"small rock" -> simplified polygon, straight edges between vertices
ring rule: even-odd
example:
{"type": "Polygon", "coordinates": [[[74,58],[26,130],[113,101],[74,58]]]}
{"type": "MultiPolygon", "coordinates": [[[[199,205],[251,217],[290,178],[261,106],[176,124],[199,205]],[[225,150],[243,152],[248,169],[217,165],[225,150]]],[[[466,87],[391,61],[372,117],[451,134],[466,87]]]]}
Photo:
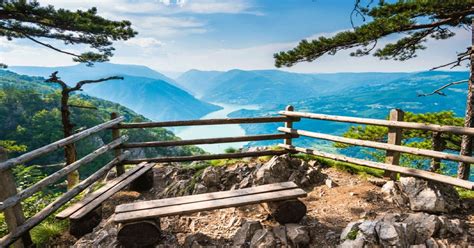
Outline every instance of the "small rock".
{"type": "Polygon", "coordinates": [[[260,229],[255,232],[255,233],[252,238],[250,243],[250,247],[255,248],[264,248],[275,247],[276,245],[276,241],[274,236],[273,233],[265,229],[260,229]]]}
{"type": "Polygon", "coordinates": [[[257,230],[259,230],[263,228],[259,221],[246,221],[242,226],[236,233],[233,238],[233,245],[235,246],[248,247],[253,236],[257,230]]]}
{"type": "Polygon", "coordinates": [[[310,239],[307,227],[297,224],[286,224],[287,236],[289,240],[293,245],[295,247],[308,247],[310,242],[310,239]]]}
{"type": "Polygon", "coordinates": [[[325,183],[328,188],[332,188],[338,186],[333,180],[328,178],[328,179],[325,180],[325,183]]]}
{"type": "Polygon", "coordinates": [[[283,155],[279,156],[275,156],[270,160],[258,169],[255,174],[254,183],[258,185],[262,185],[266,184],[282,182],[288,181],[288,179],[292,173],[290,165],[290,157],[287,155],[283,155]]]}
{"type": "Polygon", "coordinates": [[[287,237],[286,228],[285,226],[274,226],[272,230],[275,237],[276,238],[277,246],[286,247],[288,247],[288,241],[287,237]]]}
{"type": "Polygon", "coordinates": [[[200,233],[195,233],[197,234],[192,234],[187,236],[185,239],[183,247],[188,248],[193,248],[208,247],[211,243],[212,245],[211,238],[204,234],[200,233]]]}
{"type": "Polygon", "coordinates": [[[354,196],[358,195],[358,193],[354,192],[350,192],[349,194],[350,196],[354,196]]]}
{"type": "Polygon", "coordinates": [[[381,187],[387,183],[387,180],[381,178],[375,177],[370,177],[369,176],[368,181],[371,183],[377,186],[381,187]]]}
{"type": "Polygon", "coordinates": [[[206,193],[208,192],[208,188],[202,184],[200,183],[196,183],[194,187],[193,194],[199,194],[206,193]]]}
{"type": "Polygon", "coordinates": [[[221,171],[218,167],[210,166],[203,171],[201,178],[203,182],[204,185],[208,187],[217,186],[220,184],[221,175],[221,171]]]}

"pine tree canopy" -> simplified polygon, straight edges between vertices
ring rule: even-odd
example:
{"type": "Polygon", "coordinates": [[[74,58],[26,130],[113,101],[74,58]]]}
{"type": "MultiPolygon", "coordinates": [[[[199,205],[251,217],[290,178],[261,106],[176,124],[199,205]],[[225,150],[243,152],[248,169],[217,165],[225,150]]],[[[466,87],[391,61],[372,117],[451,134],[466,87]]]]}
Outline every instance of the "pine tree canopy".
{"type": "MultiPolygon", "coordinates": [[[[278,68],[283,66],[290,67],[299,62],[310,62],[326,54],[333,55],[342,50],[353,48],[357,48],[350,56],[362,56],[371,54],[382,59],[392,59],[401,61],[416,57],[416,52],[426,48],[423,43],[429,38],[440,40],[447,39],[455,35],[453,28],[463,27],[467,28],[471,23],[471,18],[474,13],[474,0],[445,0],[441,1],[419,0],[402,0],[392,3],[387,3],[381,0],[376,4],[371,4],[372,0],[367,6],[362,6],[361,0],[357,0],[352,15],[362,16],[365,23],[348,31],[342,31],[331,37],[320,37],[311,41],[303,40],[294,48],[288,51],[274,54],[275,64],[278,68]],[[405,36],[392,43],[387,44],[381,48],[375,49],[379,39],[392,34],[405,34],[405,36]],[[366,19],[371,21],[365,22],[366,19]]],[[[462,61],[469,59],[470,47],[465,52],[459,53],[456,60],[446,65],[458,66],[462,61]]]]}
{"type": "Polygon", "coordinates": [[[0,36],[6,37],[8,40],[25,38],[56,51],[73,56],[74,61],[87,63],[108,61],[109,57],[113,56],[113,51],[112,42],[119,40],[126,40],[133,37],[137,34],[131,27],[131,22],[126,20],[120,21],[115,21],[109,20],[97,15],[97,8],[92,8],[85,11],[78,10],[73,12],[65,9],[55,9],[52,5],[42,6],[36,1],[18,0],[0,0],[0,36]],[[63,41],[66,45],[85,44],[90,46],[94,50],[78,54],[59,49],[43,40],[50,39],[63,41]]]}

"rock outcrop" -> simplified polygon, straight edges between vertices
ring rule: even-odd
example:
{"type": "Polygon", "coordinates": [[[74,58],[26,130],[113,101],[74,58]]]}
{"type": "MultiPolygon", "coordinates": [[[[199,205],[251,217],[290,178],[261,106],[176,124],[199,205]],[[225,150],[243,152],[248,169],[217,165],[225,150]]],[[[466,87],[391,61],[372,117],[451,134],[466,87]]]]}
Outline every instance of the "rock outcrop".
{"type": "Polygon", "coordinates": [[[461,205],[459,196],[456,190],[452,186],[448,185],[416,178],[412,177],[400,177],[399,182],[389,181],[382,187],[382,191],[386,193],[387,197],[387,200],[391,201],[401,206],[407,206],[414,211],[420,211],[432,213],[448,213],[453,211],[459,209],[461,205]]]}
{"type": "Polygon", "coordinates": [[[411,214],[387,214],[374,220],[369,220],[352,222],[348,224],[341,234],[341,243],[340,247],[375,247],[379,246],[384,247],[411,247],[414,245],[420,245],[420,247],[438,247],[438,242],[441,248],[444,239],[455,237],[461,242],[465,242],[467,248],[468,236],[464,228],[464,222],[458,219],[449,219],[444,216],[438,216],[425,213],[415,213],[411,214]]]}

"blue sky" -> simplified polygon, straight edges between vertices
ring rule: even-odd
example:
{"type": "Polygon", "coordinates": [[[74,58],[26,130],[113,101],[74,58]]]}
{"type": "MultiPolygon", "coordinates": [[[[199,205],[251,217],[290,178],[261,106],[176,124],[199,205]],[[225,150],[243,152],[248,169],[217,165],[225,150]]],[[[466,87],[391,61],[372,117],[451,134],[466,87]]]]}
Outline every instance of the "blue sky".
{"type": "MultiPolygon", "coordinates": [[[[99,14],[112,19],[129,19],[139,33],[137,37],[126,42],[117,42],[115,46],[117,51],[111,62],[137,64],[145,65],[160,71],[182,72],[190,69],[213,70],[227,70],[235,68],[246,69],[273,69],[273,53],[294,47],[300,39],[317,37],[322,35],[329,36],[339,31],[351,28],[350,15],[355,0],[129,0],[38,0],[42,4],[51,4],[57,7],[72,9],[86,9],[94,6],[98,8],[99,14]]],[[[448,41],[428,43],[429,49],[421,53],[419,58],[407,62],[381,61],[370,56],[363,58],[350,58],[347,51],[334,56],[326,56],[312,63],[303,63],[285,70],[301,72],[378,71],[415,71],[424,70],[452,60],[457,52],[464,51],[470,41],[470,30],[457,30],[457,36],[448,41]]],[[[73,64],[70,57],[37,46],[26,40],[14,41],[0,40],[0,60],[10,65],[31,65],[52,66],[73,64]]],[[[78,52],[83,51],[84,47],[67,47],[70,51],[78,52]]],[[[383,44],[398,37],[389,37],[379,42],[383,44]]],[[[52,41],[55,46],[63,47],[62,44],[52,41]]]]}

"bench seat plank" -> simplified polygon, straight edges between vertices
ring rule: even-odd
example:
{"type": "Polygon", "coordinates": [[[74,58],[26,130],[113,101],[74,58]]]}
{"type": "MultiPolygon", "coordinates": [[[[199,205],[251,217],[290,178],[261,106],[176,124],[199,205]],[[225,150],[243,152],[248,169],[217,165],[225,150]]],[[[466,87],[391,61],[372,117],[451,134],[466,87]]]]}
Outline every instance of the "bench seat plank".
{"type": "Polygon", "coordinates": [[[70,206],[56,215],[55,217],[59,219],[65,219],[95,199],[109,190],[114,186],[125,179],[125,178],[134,173],[139,169],[143,167],[146,163],[145,162],[140,164],[139,164],[126,172],[120,176],[113,179],[109,181],[103,186],[97,190],[88,195],[87,196],[76,203],[70,206]]]}
{"type": "Polygon", "coordinates": [[[303,189],[295,188],[297,189],[292,189],[276,191],[250,195],[246,195],[228,198],[205,201],[194,203],[190,203],[178,205],[133,211],[129,212],[117,213],[114,218],[114,222],[121,223],[135,221],[167,216],[187,214],[201,211],[205,211],[224,208],[255,204],[272,201],[288,200],[307,196],[307,194],[303,189]]]}
{"type": "Polygon", "coordinates": [[[288,189],[299,188],[294,182],[284,182],[282,183],[277,183],[235,190],[226,191],[209,193],[186,196],[171,198],[147,201],[138,202],[127,204],[123,204],[116,207],[115,213],[121,213],[125,212],[149,209],[168,206],[199,202],[233,197],[245,195],[249,195],[262,193],[283,190],[288,189]]]}
{"type": "Polygon", "coordinates": [[[83,217],[88,213],[97,207],[103,202],[122,189],[128,185],[133,181],[139,177],[144,174],[155,166],[155,163],[148,163],[140,168],[134,173],[130,175],[115,185],[107,191],[99,196],[79,210],[72,214],[69,218],[72,219],[79,219],[83,217]]]}

